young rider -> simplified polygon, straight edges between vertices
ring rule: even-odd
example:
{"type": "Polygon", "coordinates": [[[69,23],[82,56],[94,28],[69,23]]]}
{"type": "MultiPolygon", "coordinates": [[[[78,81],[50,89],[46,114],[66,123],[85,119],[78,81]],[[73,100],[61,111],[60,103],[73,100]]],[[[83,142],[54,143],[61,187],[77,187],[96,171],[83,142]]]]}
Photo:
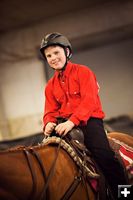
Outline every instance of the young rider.
{"type": "Polygon", "coordinates": [[[54,131],[60,135],[66,135],[73,127],[78,126],[83,130],[85,141],[85,145],[91,152],[100,169],[101,169],[113,193],[115,200],[118,196],[117,193],[118,189],[118,185],[125,185],[127,181],[122,167],[115,156],[114,152],[111,150],[104,128],[103,123],[104,113],[102,109],[101,102],[99,96],[99,86],[97,82],[96,77],[89,67],[80,64],[76,64],[69,61],[71,57],[72,53],[72,47],[69,41],[66,37],[59,33],[52,33],[45,36],[42,42],[40,50],[42,54],[48,63],[51,68],[55,70],[54,76],[49,80],[45,89],[45,108],[43,120],[44,124],[44,134],[49,135],[54,131]],[[67,119],[66,121],[57,125],[57,117],[59,116],[67,119]]]}

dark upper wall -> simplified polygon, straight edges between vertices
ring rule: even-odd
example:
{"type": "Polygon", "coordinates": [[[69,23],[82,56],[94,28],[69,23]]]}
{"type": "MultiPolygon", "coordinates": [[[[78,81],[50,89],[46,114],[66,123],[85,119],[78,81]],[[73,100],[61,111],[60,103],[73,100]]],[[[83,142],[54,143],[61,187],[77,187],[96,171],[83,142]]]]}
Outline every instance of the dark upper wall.
{"type": "Polygon", "coordinates": [[[83,9],[88,8],[95,6],[100,3],[101,4],[105,2],[108,2],[110,0],[57,0],[47,0],[49,1],[43,0],[37,0],[39,1],[33,0],[14,0],[8,1],[10,0],[3,0],[5,1],[0,1],[0,6],[1,10],[0,15],[1,15],[0,20],[0,33],[5,33],[15,29],[18,29],[24,27],[33,25],[41,22],[50,18],[53,18],[59,15],[60,15],[72,12],[76,12],[83,9]]]}
{"type": "Polygon", "coordinates": [[[5,1],[0,2],[2,10],[1,14],[0,23],[1,34],[0,41],[0,57],[1,63],[4,62],[17,61],[25,59],[31,59],[37,57],[37,48],[39,48],[40,42],[42,37],[47,33],[54,31],[62,32],[64,34],[69,37],[73,44],[73,48],[75,52],[83,51],[85,49],[92,48],[115,42],[133,37],[133,0],[117,0],[113,1],[105,0],[101,0],[87,1],[89,0],[77,1],[75,0],[71,2],[65,0],[63,1],[57,1],[51,0],[46,2],[44,1],[32,1],[28,0],[26,4],[25,1],[17,1],[14,0],[9,2],[5,1]]]}

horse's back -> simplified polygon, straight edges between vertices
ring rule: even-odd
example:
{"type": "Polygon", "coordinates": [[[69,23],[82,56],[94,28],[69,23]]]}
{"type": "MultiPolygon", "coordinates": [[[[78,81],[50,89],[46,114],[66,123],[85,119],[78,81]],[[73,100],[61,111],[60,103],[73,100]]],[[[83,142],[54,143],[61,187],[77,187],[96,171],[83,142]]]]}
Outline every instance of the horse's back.
{"type": "Polygon", "coordinates": [[[121,142],[122,142],[127,145],[133,148],[133,136],[132,136],[128,134],[117,132],[111,132],[107,134],[108,137],[113,138],[121,142]]]}

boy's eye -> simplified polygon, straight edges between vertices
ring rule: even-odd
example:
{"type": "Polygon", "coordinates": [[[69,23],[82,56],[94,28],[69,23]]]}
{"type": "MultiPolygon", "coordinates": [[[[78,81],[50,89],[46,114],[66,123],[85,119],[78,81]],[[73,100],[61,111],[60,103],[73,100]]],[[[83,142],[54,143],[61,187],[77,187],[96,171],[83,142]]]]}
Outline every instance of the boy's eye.
{"type": "Polygon", "coordinates": [[[55,54],[56,55],[60,52],[56,51],[55,54]]]}
{"type": "Polygon", "coordinates": [[[47,58],[50,58],[52,56],[50,55],[46,55],[47,58]]]}

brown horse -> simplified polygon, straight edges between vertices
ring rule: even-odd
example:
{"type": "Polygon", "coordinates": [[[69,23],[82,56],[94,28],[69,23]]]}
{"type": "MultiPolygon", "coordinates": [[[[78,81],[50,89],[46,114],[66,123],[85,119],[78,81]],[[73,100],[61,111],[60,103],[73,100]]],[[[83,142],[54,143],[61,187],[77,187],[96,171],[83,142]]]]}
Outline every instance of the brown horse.
{"type": "MultiPolygon", "coordinates": [[[[68,199],[73,200],[77,200],[81,199],[85,200],[89,199],[92,200],[96,199],[97,193],[89,182],[83,176],[86,172],[83,165],[77,163],[76,158],[72,156],[74,153],[71,149],[68,151],[59,144],[61,143],[56,144],[50,140],[50,142],[30,147],[25,147],[15,148],[7,150],[0,152],[0,200],[43,200],[41,199],[50,200],[66,200],[68,199]]],[[[92,168],[89,172],[90,179],[94,182],[98,180],[98,176],[92,168]]],[[[123,140],[119,137],[118,139],[118,134],[110,133],[107,137],[115,137],[117,136],[117,140],[123,140]]],[[[129,137],[126,135],[119,134],[124,139],[124,143],[128,141],[125,139],[129,137]]],[[[104,200],[104,197],[100,199],[104,200]]]]}
{"type": "Polygon", "coordinates": [[[88,182],[84,179],[81,171],[75,162],[66,150],[59,148],[59,144],[47,144],[42,144],[32,147],[21,147],[7,150],[0,152],[0,200],[40,200],[44,199],[49,200],[65,200],[69,199],[74,200],[85,200],[89,199],[93,200],[95,199],[95,195],[94,191],[88,182]]]}

